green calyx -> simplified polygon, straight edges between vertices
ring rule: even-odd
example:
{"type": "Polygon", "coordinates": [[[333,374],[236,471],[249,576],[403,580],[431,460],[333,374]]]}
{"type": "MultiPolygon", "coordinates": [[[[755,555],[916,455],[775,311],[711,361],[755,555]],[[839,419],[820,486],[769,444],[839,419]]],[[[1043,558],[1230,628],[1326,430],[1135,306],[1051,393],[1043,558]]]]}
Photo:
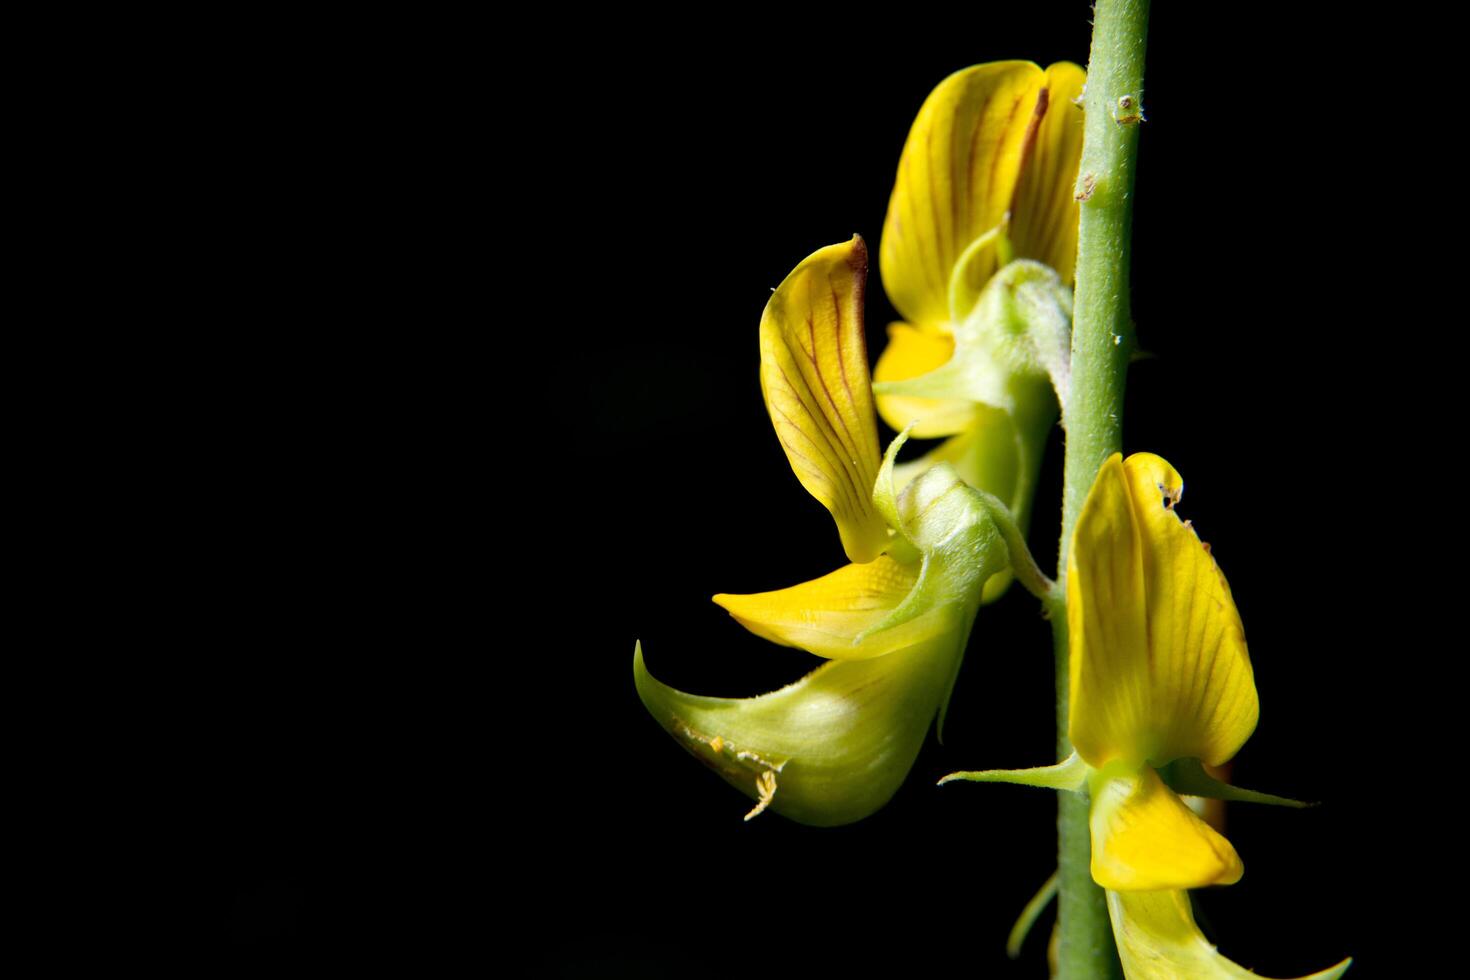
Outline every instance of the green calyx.
{"type": "MultiPolygon", "coordinates": [[[[1071,291],[1051,268],[1030,259],[1020,259],[1003,266],[977,295],[962,302],[969,310],[953,327],[954,351],[949,361],[934,370],[911,379],[874,383],[875,394],[964,400],[974,404],[972,425],[919,459],[893,467],[895,481],[901,487],[936,465],[949,464],[964,482],[995,497],[1007,507],[1023,534],[1028,525],[1041,460],[1069,386],[1071,291]]],[[[1012,575],[998,574],[987,586],[982,601],[991,602],[1006,590],[1012,575]]]]}
{"type": "Polygon", "coordinates": [[[1070,343],[1073,294],[1052,269],[1034,260],[1020,259],[1009,263],[992,277],[965,318],[954,325],[955,352],[949,361],[932,371],[909,380],[876,382],[873,390],[880,395],[963,399],[996,408],[1019,419],[1056,418],[1058,402],[1065,403],[1070,380],[1070,343]]]}

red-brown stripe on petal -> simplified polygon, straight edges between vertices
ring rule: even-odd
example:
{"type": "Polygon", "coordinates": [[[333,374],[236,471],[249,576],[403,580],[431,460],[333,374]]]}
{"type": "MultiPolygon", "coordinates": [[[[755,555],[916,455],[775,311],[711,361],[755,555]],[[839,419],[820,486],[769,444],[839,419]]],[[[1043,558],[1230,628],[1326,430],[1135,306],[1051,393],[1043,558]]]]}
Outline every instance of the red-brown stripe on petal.
{"type": "Polygon", "coordinates": [[[773,293],[760,323],[762,388],[775,431],[801,484],[833,514],[848,557],[855,562],[872,561],[887,544],[887,528],[870,499],[881,461],[866,350],[863,309],[868,250],[860,236],[849,242],[820,249],[799,264],[773,293]]]}
{"type": "MultiPolygon", "coordinates": [[[[946,78],[925,101],[910,132],[901,157],[881,244],[881,273],[891,301],[906,320],[922,328],[942,328],[950,318],[948,287],[957,261],[978,238],[1000,225],[1011,206],[1026,147],[1034,135],[1033,116],[1044,75],[1038,65],[1017,61],[977,65],[946,78]]],[[[965,271],[982,285],[994,270],[993,255],[965,271]]]]}

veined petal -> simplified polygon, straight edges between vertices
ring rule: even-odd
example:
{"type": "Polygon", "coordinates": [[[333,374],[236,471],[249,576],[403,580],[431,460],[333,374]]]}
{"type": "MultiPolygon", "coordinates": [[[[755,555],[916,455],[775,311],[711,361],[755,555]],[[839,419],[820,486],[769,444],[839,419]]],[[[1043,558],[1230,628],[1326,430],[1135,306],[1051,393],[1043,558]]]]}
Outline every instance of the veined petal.
{"type": "MultiPolygon", "coordinates": [[[[885,223],[880,254],[882,280],[894,307],[909,321],[926,327],[950,321],[949,290],[956,263],[974,241],[1001,225],[1010,206],[1029,140],[1034,136],[1044,72],[1033,63],[1012,61],[974,66],[949,76],[926,98],[906,141],[885,223]]],[[[976,257],[964,271],[971,293],[977,293],[995,270],[997,259],[993,248],[986,257],[976,257]]]]}
{"type": "Polygon", "coordinates": [[[751,815],[767,807],[799,822],[822,826],[850,823],[873,813],[891,798],[912,766],[963,650],[966,630],[946,632],[908,649],[865,660],[831,661],[797,682],[772,693],[745,700],[694,696],[659,683],[646,672],[640,647],[635,649],[634,676],[642,703],[681,745],[758,803],[751,815]]]}
{"type": "Polygon", "coordinates": [[[1241,623],[1224,577],[1191,527],[1179,520],[1172,508],[1182,492],[1182,478],[1167,462],[1151,454],[1135,454],[1125,462],[1116,454],[1102,466],[1078,520],[1068,565],[1068,614],[1071,639],[1072,742],[1095,768],[1117,758],[1160,765],[1185,756],[1216,766],[1231,758],[1255,728],[1259,707],[1241,623]]]}
{"type": "MultiPolygon", "coordinates": [[[[888,328],[889,342],[877,362],[873,375],[874,382],[897,381],[918,377],[948,362],[954,350],[954,339],[951,334],[935,330],[924,330],[902,323],[893,323],[888,328]]],[[[962,432],[973,423],[976,409],[975,402],[958,399],[938,399],[907,396],[877,396],[878,413],[897,431],[902,431],[911,423],[915,424],[912,433],[915,438],[932,438],[962,432]]]]}
{"type": "MultiPolygon", "coordinates": [[[[1107,900],[1116,944],[1127,980],[1176,980],[1187,977],[1193,980],[1261,980],[1260,975],[1245,969],[1220,954],[1203,936],[1195,922],[1188,897],[1183,890],[1142,892],[1107,892],[1107,900]]],[[[1299,979],[1304,980],[1338,980],[1353,962],[1347,959],[1333,967],[1299,979]]]]}
{"type": "Polygon", "coordinates": [[[1154,715],[1162,746],[1155,762],[1161,763],[1179,757],[1198,758],[1211,765],[1220,765],[1232,758],[1255,728],[1260,711],[1242,624],[1228,585],[1211,554],[1189,523],[1181,521],[1173,509],[1183,492],[1183,479],[1165,460],[1153,454],[1138,453],[1125,460],[1135,517],[1142,532],[1145,584],[1154,674],[1154,715]]]}
{"type": "Polygon", "coordinates": [[[1065,283],[1072,283],[1075,273],[1079,211],[1075,195],[1083,139],[1084,115],[1081,107],[1072,101],[1081,93],[1086,77],[1084,69],[1066,62],[1051,65],[1046,71],[1046,109],[1021,174],[1013,203],[1010,235],[1016,256],[1038,260],[1053,268],[1065,283]]]}
{"type": "Polygon", "coordinates": [[[775,291],[767,305],[760,326],[762,392],[772,421],[792,468],[803,486],[832,513],[850,561],[869,562],[883,550],[888,530],[870,500],[880,458],[867,359],[863,312],[867,254],[862,238],[855,236],[851,242],[822,248],[800,263],[775,291]]]}
{"type": "Polygon", "coordinates": [[[1090,814],[1093,878],[1103,888],[1122,891],[1191,888],[1217,884],[1231,884],[1239,880],[1244,868],[1232,845],[1191,810],[1160,778],[1152,768],[1146,766],[1133,772],[1106,770],[1091,777],[1092,799],[1090,814]]]}
{"type": "Polygon", "coordinates": [[[852,564],[814,580],[777,591],[747,595],[719,594],[712,599],[750,631],[779,644],[797,647],[830,659],[866,659],[908,647],[946,625],[932,617],[921,618],[892,629],[864,635],[884,620],[907,597],[919,579],[919,562],[901,563],[885,554],[866,564],[852,564]]]}
{"type": "Polygon", "coordinates": [[[1133,766],[1146,763],[1148,747],[1138,747],[1139,734],[1149,723],[1148,646],[1142,551],[1121,456],[1116,453],[1102,465],[1076,524],[1068,565],[1067,587],[1070,652],[1070,698],[1069,737],[1080,755],[1096,768],[1122,755],[1133,766]]]}

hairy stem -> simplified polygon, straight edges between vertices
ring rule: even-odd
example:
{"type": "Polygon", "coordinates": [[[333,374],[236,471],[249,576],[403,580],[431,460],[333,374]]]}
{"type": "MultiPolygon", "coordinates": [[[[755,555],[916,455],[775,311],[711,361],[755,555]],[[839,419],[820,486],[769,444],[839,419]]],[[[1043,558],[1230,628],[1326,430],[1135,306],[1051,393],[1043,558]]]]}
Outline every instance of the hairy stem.
{"type": "MultiPolygon", "coordinates": [[[[1121,448],[1123,400],[1127,366],[1135,345],[1129,306],[1129,270],[1132,198],[1138,132],[1143,118],[1142,79],[1149,0],[1098,0],[1085,91],[1085,136],[1076,192],[1081,205],[1069,393],[1062,419],[1066,433],[1062,533],[1057,581],[1063,597],[1072,532],[1100,464],[1121,448]]],[[[1066,980],[1120,976],[1104,895],[1091,878],[1088,800],[1083,794],[1061,793],[1059,811],[1059,936],[1057,977],[1066,980]]],[[[1064,601],[1053,603],[1051,621],[1054,628],[1059,761],[1073,752],[1068,736],[1069,694],[1068,627],[1064,601]]]]}

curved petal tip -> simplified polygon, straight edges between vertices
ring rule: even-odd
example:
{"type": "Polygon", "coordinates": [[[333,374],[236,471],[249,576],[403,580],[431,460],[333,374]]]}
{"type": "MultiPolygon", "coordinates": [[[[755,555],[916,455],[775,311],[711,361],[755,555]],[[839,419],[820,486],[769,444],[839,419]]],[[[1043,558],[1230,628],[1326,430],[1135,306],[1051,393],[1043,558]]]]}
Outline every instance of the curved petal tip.
{"type": "MultiPolygon", "coordinates": [[[[1197,980],[1262,980],[1261,975],[1245,969],[1222,955],[1203,936],[1195,922],[1186,891],[1169,890],[1145,892],[1107,892],[1107,900],[1115,939],[1126,977],[1130,980],[1177,980],[1182,977],[1197,980]]],[[[1350,957],[1327,969],[1299,978],[1303,980],[1338,980],[1352,964],[1350,957]]]]}

